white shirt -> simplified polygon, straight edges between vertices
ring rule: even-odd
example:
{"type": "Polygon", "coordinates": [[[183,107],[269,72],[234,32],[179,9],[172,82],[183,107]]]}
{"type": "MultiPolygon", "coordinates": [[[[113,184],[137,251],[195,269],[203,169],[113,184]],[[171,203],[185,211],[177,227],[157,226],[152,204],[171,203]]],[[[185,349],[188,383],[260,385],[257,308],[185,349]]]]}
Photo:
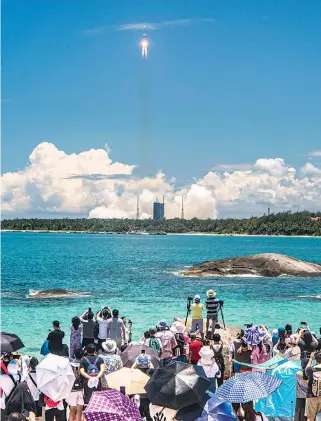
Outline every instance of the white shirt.
{"type": "Polygon", "coordinates": [[[10,394],[14,387],[14,384],[10,376],[6,375],[0,375],[0,387],[2,390],[2,396],[0,399],[0,409],[5,409],[5,400],[10,394]]]}
{"type": "Polygon", "coordinates": [[[110,319],[104,319],[98,316],[97,315],[97,320],[99,324],[99,331],[98,338],[101,339],[107,339],[107,327],[109,320],[110,319]]]}

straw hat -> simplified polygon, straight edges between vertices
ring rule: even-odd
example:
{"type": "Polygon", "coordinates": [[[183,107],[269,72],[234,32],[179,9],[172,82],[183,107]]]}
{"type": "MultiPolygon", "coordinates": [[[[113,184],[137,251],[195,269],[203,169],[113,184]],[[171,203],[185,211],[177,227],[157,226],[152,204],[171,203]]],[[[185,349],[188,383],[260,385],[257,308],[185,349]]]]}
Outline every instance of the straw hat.
{"type": "Polygon", "coordinates": [[[208,290],[206,294],[207,294],[208,297],[215,297],[216,296],[216,292],[214,290],[210,289],[211,290],[208,290]]]}
{"type": "Polygon", "coordinates": [[[115,341],[110,339],[106,339],[106,341],[101,344],[101,345],[103,349],[106,353],[111,353],[111,354],[115,352],[117,347],[117,345],[115,341]]]}

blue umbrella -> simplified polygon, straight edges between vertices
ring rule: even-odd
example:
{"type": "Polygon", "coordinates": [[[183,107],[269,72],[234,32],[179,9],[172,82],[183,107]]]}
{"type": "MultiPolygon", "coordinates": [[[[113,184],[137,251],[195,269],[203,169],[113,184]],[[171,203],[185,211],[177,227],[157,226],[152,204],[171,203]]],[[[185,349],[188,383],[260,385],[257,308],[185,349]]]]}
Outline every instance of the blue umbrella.
{"type": "Polygon", "coordinates": [[[195,420],[197,421],[239,421],[233,410],[231,404],[220,399],[216,396],[212,397],[214,398],[209,399],[205,405],[202,413],[200,417],[195,420]]]}
{"type": "Polygon", "coordinates": [[[220,398],[229,402],[236,403],[243,403],[266,397],[275,391],[281,384],[282,380],[264,373],[255,371],[256,372],[248,372],[237,374],[229,379],[218,388],[216,395],[220,398]]]}

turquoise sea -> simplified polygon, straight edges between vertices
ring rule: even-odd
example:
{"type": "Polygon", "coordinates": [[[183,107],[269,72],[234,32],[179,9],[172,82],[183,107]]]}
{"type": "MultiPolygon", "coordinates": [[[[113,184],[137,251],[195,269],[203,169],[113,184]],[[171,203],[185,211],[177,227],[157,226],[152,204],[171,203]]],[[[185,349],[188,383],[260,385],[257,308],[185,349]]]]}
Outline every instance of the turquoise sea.
{"type": "Polygon", "coordinates": [[[321,262],[321,238],[254,237],[181,235],[151,236],[51,233],[15,233],[3,232],[2,240],[2,330],[18,334],[26,345],[26,352],[37,353],[46,336],[52,320],[59,319],[63,328],[68,333],[71,318],[82,313],[86,308],[91,307],[95,310],[106,304],[119,309],[121,314],[133,319],[135,338],[139,337],[141,333],[162,318],[171,321],[174,316],[186,316],[186,297],[199,293],[204,301],[206,289],[214,288],[220,298],[224,300],[224,316],[227,324],[242,327],[246,322],[263,323],[272,328],[289,323],[296,327],[302,321],[308,321],[315,331],[321,326],[321,300],[312,297],[321,294],[321,278],[302,279],[288,278],[271,279],[250,277],[208,278],[179,277],[178,272],[190,265],[210,259],[267,252],[278,252],[308,261],[321,262]],[[30,289],[40,290],[54,288],[64,288],[85,293],[89,296],[52,299],[40,299],[26,298],[30,289]]]}

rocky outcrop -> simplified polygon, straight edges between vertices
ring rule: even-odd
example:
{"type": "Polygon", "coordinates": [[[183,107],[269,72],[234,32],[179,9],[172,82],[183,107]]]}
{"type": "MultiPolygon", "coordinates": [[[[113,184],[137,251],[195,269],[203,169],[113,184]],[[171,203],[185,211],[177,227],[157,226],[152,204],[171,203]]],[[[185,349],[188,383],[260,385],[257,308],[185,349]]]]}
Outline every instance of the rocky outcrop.
{"type": "Polygon", "coordinates": [[[50,289],[46,290],[30,290],[29,293],[28,298],[40,299],[55,298],[71,297],[76,296],[83,295],[80,293],[78,293],[74,291],[70,291],[65,289],[50,289]]]}
{"type": "Polygon", "coordinates": [[[199,277],[220,276],[251,276],[274,277],[284,276],[297,277],[321,277],[321,265],[302,261],[289,256],[273,253],[265,253],[249,256],[235,257],[209,261],[193,266],[182,273],[182,275],[199,277]]]}

